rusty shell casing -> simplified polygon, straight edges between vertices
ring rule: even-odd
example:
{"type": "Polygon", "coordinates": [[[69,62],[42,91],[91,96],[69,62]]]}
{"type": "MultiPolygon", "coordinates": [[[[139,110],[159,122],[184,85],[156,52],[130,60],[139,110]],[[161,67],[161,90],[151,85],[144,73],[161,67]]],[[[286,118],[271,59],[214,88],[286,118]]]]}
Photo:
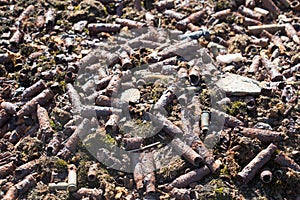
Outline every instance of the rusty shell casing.
{"type": "Polygon", "coordinates": [[[172,197],[176,199],[177,200],[191,200],[190,191],[189,189],[181,188],[174,188],[170,191],[171,197],[172,197]]]}
{"type": "Polygon", "coordinates": [[[95,99],[95,104],[99,106],[111,106],[111,98],[105,95],[100,95],[102,94],[98,95],[95,99]]]}
{"type": "MultiPolygon", "coordinates": [[[[136,160],[132,159],[134,160],[133,163],[134,169],[133,174],[134,180],[136,184],[136,188],[139,190],[143,188],[144,186],[143,180],[144,178],[142,166],[142,164],[139,160],[139,158],[136,158],[134,159],[136,160]]],[[[136,155],[132,155],[134,156],[136,157],[136,155]]]]}
{"type": "Polygon", "coordinates": [[[115,74],[110,81],[107,87],[106,88],[105,96],[106,94],[109,98],[110,97],[114,94],[118,94],[117,93],[119,90],[121,86],[121,74],[115,74]]]}
{"type": "Polygon", "coordinates": [[[291,1],[289,0],[279,0],[282,5],[286,8],[289,8],[290,6],[291,1]]]}
{"type": "Polygon", "coordinates": [[[187,29],[188,29],[193,32],[198,31],[201,29],[200,27],[195,25],[192,23],[188,23],[187,25],[187,29]]]}
{"type": "Polygon", "coordinates": [[[226,10],[219,11],[213,14],[212,13],[212,18],[219,19],[224,19],[229,16],[230,16],[231,12],[231,9],[224,9],[226,10]]]}
{"type": "Polygon", "coordinates": [[[267,47],[269,44],[269,38],[255,38],[257,39],[252,39],[250,40],[252,44],[253,43],[255,45],[263,47],[267,47]]]}
{"type": "Polygon", "coordinates": [[[164,15],[168,16],[168,17],[176,19],[178,21],[184,18],[186,16],[184,14],[171,10],[165,10],[164,13],[164,15]]]}
{"type": "Polygon", "coordinates": [[[8,163],[1,166],[0,167],[0,178],[5,178],[5,176],[6,176],[14,171],[15,167],[14,162],[12,161],[8,163]]]}
{"type": "Polygon", "coordinates": [[[281,132],[274,131],[262,129],[252,128],[240,127],[236,127],[235,131],[236,131],[242,134],[247,137],[254,138],[256,138],[263,142],[275,142],[283,140],[285,137],[285,135],[281,132]]]}
{"type": "Polygon", "coordinates": [[[262,1],[262,6],[272,13],[274,19],[276,19],[280,13],[280,10],[272,0],[262,0],[261,3],[262,1]]]}
{"type": "Polygon", "coordinates": [[[266,16],[270,13],[268,10],[258,7],[255,7],[254,10],[259,13],[265,17],[266,16]]]}
{"type": "Polygon", "coordinates": [[[252,73],[252,74],[258,71],[260,64],[261,57],[259,55],[255,55],[257,56],[254,56],[251,64],[249,68],[248,73],[252,73]]]}
{"type": "Polygon", "coordinates": [[[74,153],[76,151],[77,145],[78,142],[81,137],[83,139],[88,132],[89,128],[90,122],[89,120],[85,118],[77,127],[73,134],[70,136],[68,140],[64,145],[67,149],[74,153]]]}
{"type": "Polygon", "coordinates": [[[33,175],[29,175],[27,176],[21,181],[15,185],[15,186],[18,191],[18,195],[21,196],[23,194],[24,194],[29,191],[29,189],[33,187],[37,184],[36,180],[33,175]]]}
{"type": "Polygon", "coordinates": [[[187,24],[192,23],[197,23],[201,18],[205,16],[206,12],[204,9],[199,11],[198,11],[181,20],[177,22],[176,27],[177,29],[181,30],[185,30],[187,25],[187,24]]]}
{"type": "Polygon", "coordinates": [[[269,170],[271,169],[266,168],[262,170],[260,174],[260,179],[265,183],[270,183],[272,181],[272,177],[273,175],[271,171],[269,170]]]}
{"type": "Polygon", "coordinates": [[[60,135],[58,134],[60,133],[55,133],[53,136],[53,137],[48,144],[46,148],[46,151],[48,155],[56,155],[60,149],[61,147],[61,142],[62,140],[60,135]]]}
{"type": "Polygon", "coordinates": [[[109,32],[107,33],[115,32],[119,32],[121,28],[121,25],[119,24],[102,23],[101,23],[92,23],[88,24],[88,30],[91,32],[97,33],[102,32],[109,32]]]}
{"type": "Polygon", "coordinates": [[[18,198],[18,191],[16,187],[14,186],[13,186],[9,188],[5,195],[2,199],[3,200],[14,200],[18,198]]]}
{"type": "Polygon", "coordinates": [[[165,132],[172,138],[174,138],[177,134],[177,136],[181,136],[183,135],[183,131],[177,126],[174,124],[169,120],[167,118],[160,114],[156,115],[158,116],[152,116],[153,121],[158,124],[161,125],[162,125],[164,132],[165,132]]]}
{"type": "Polygon", "coordinates": [[[148,67],[151,72],[159,72],[161,71],[163,66],[166,65],[176,65],[177,63],[177,58],[175,55],[174,57],[168,58],[162,61],[158,61],[160,62],[150,64],[148,67]]]}
{"type": "Polygon", "coordinates": [[[19,117],[23,117],[23,116],[31,114],[34,112],[36,112],[37,107],[37,103],[38,104],[42,106],[47,106],[54,97],[54,93],[49,89],[45,89],[44,91],[29,101],[17,112],[17,116],[19,117]]]}
{"type": "Polygon", "coordinates": [[[260,13],[255,12],[255,11],[248,8],[242,5],[241,5],[238,10],[240,11],[238,12],[240,12],[247,17],[255,19],[260,21],[264,18],[263,17],[260,13]]]}
{"type": "Polygon", "coordinates": [[[124,146],[127,151],[130,150],[138,149],[142,147],[141,146],[143,142],[143,138],[141,137],[134,137],[132,138],[123,138],[124,146]]]}
{"type": "Polygon", "coordinates": [[[228,47],[228,42],[222,38],[218,36],[217,36],[213,38],[213,42],[217,43],[225,47],[228,47]]]}
{"type": "Polygon", "coordinates": [[[88,126],[89,126],[90,122],[89,120],[85,118],[80,124],[80,125],[76,127],[75,131],[73,133],[68,139],[66,143],[64,143],[64,148],[59,151],[57,155],[59,157],[63,159],[67,159],[71,154],[75,152],[77,148],[78,142],[80,139],[81,138],[83,139],[86,135],[90,129],[88,126]]]}
{"type": "Polygon", "coordinates": [[[215,109],[211,109],[211,115],[215,115],[220,117],[225,118],[224,126],[225,125],[229,127],[233,128],[237,126],[244,126],[244,123],[240,120],[235,117],[230,115],[226,113],[215,109]]]}
{"type": "Polygon", "coordinates": [[[210,171],[208,167],[206,166],[199,168],[191,171],[182,175],[177,178],[170,184],[170,188],[183,188],[188,186],[192,183],[199,181],[205,177],[206,176],[210,174],[210,171]]]}
{"type": "Polygon", "coordinates": [[[92,164],[89,168],[87,175],[88,181],[92,182],[96,181],[97,177],[98,164],[97,163],[93,163],[95,164],[92,164]]]}
{"type": "Polygon", "coordinates": [[[201,166],[199,165],[203,162],[203,158],[190,147],[179,139],[180,138],[175,138],[177,139],[173,139],[171,143],[172,147],[189,162],[195,166],[201,166]]]}
{"type": "Polygon", "coordinates": [[[47,109],[44,108],[39,105],[37,105],[37,115],[41,132],[43,140],[52,137],[54,131],[51,126],[50,121],[50,120],[47,109]]]}
{"type": "Polygon", "coordinates": [[[156,110],[160,111],[165,108],[175,99],[176,95],[174,93],[175,89],[174,87],[170,87],[168,88],[164,91],[162,95],[155,104],[153,108],[156,110]]]}
{"type": "Polygon", "coordinates": [[[118,132],[119,128],[118,125],[120,118],[118,114],[112,114],[111,116],[110,114],[109,120],[106,122],[105,127],[106,132],[110,134],[114,134],[118,132]]]}
{"type": "Polygon", "coordinates": [[[247,183],[252,180],[255,175],[259,169],[269,161],[272,155],[278,147],[271,143],[268,147],[260,152],[251,162],[246,165],[242,171],[238,173],[238,177],[245,183],[247,183]]]}
{"type": "Polygon", "coordinates": [[[289,23],[287,23],[285,27],[286,34],[297,44],[300,44],[300,40],[296,31],[294,27],[289,23]]]}
{"type": "Polygon", "coordinates": [[[201,76],[200,67],[198,66],[194,66],[190,68],[189,73],[190,84],[196,86],[194,85],[198,85],[201,81],[201,76]]]}
{"type": "Polygon", "coordinates": [[[271,41],[272,42],[279,48],[281,53],[285,52],[286,51],[286,47],[284,46],[282,41],[280,37],[278,36],[273,35],[267,31],[265,30],[263,30],[260,35],[262,37],[266,37],[270,39],[271,41]]]}
{"type": "Polygon", "coordinates": [[[275,158],[274,161],[278,164],[285,167],[288,167],[298,172],[300,172],[300,168],[299,164],[298,164],[292,159],[285,154],[281,151],[275,158]]]}
{"type": "Polygon", "coordinates": [[[82,107],[82,104],[80,100],[80,97],[77,91],[71,83],[69,83],[66,85],[67,93],[68,95],[72,105],[72,112],[77,113],[79,113],[82,107]]]}
{"type": "Polygon", "coordinates": [[[28,98],[34,97],[35,96],[47,88],[46,84],[44,80],[39,80],[38,82],[34,83],[34,84],[23,91],[21,98],[24,100],[28,98]]]}
{"type": "Polygon", "coordinates": [[[72,164],[68,166],[68,185],[67,190],[70,192],[72,192],[76,190],[77,188],[77,179],[76,166],[72,164]]]}
{"type": "Polygon", "coordinates": [[[201,114],[201,127],[202,131],[207,131],[209,128],[209,121],[210,115],[209,117],[209,112],[205,111],[204,110],[201,114]]]}
{"type": "Polygon", "coordinates": [[[16,114],[18,106],[15,104],[10,102],[6,102],[4,101],[0,104],[0,108],[1,106],[4,110],[5,109],[6,112],[12,115],[16,114]]]}
{"type": "Polygon", "coordinates": [[[297,0],[293,0],[295,1],[290,1],[290,6],[293,10],[300,11],[300,2],[297,0]]]}
{"type": "Polygon", "coordinates": [[[6,123],[7,125],[7,123],[12,117],[10,114],[5,111],[5,109],[0,109],[0,128],[2,128],[6,123]]]}
{"type": "Polygon", "coordinates": [[[84,106],[82,112],[82,117],[90,117],[95,115],[96,112],[96,116],[102,118],[100,117],[108,116],[115,112],[116,113],[120,113],[121,111],[121,109],[118,109],[113,107],[109,107],[93,106],[84,106]]]}
{"type": "Polygon", "coordinates": [[[15,169],[15,175],[17,179],[20,179],[24,177],[29,174],[36,169],[39,163],[39,160],[33,160],[31,161],[26,163],[20,166],[15,169]]]}
{"type": "Polygon", "coordinates": [[[215,173],[215,172],[218,168],[219,167],[218,164],[215,163],[213,155],[207,148],[203,142],[199,139],[193,142],[192,146],[195,147],[198,153],[203,159],[204,163],[207,165],[211,172],[211,173],[215,173]]]}
{"type": "Polygon", "coordinates": [[[141,22],[136,21],[128,19],[117,18],[116,20],[115,18],[115,22],[119,24],[121,24],[122,27],[126,26],[131,29],[137,28],[141,28],[146,26],[146,24],[141,22]]]}
{"type": "Polygon", "coordinates": [[[74,73],[71,71],[67,71],[67,73],[65,75],[65,79],[66,83],[73,83],[74,82],[76,77],[75,73],[74,73]]]}
{"type": "Polygon", "coordinates": [[[124,70],[132,68],[133,64],[132,66],[131,60],[127,52],[126,51],[122,51],[120,55],[119,56],[121,63],[122,69],[124,70]]]}
{"type": "Polygon", "coordinates": [[[264,67],[268,69],[269,69],[269,70],[271,81],[275,82],[279,81],[283,81],[284,77],[278,70],[276,66],[267,58],[264,56],[261,57],[261,62],[264,67]]]}
{"type": "Polygon", "coordinates": [[[156,182],[155,177],[155,166],[153,156],[154,155],[150,152],[151,153],[144,153],[141,155],[141,159],[143,174],[145,187],[146,189],[146,193],[152,193],[156,192],[155,183],[156,182]]]}
{"type": "Polygon", "coordinates": [[[114,75],[111,75],[107,76],[95,82],[96,86],[96,90],[98,91],[106,88],[111,80],[113,76],[114,75]]]}
{"type": "Polygon", "coordinates": [[[103,191],[100,189],[95,189],[97,188],[92,189],[88,188],[80,188],[79,190],[73,193],[72,192],[72,196],[73,196],[77,199],[83,199],[84,197],[88,197],[92,199],[99,200],[103,199],[102,194],[103,196],[103,191]]]}
{"type": "Polygon", "coordinates": [[[243,24],[246,26],[251,26],[262,25],[262,22],[259,21],[248,17],[245,17],[244,20],[243,24]]]}

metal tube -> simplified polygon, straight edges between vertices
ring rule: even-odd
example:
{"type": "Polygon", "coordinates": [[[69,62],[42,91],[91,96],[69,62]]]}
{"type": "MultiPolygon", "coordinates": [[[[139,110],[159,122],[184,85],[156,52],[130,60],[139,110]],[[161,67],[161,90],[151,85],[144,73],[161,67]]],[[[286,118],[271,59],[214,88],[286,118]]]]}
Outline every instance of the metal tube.
{"type": "Polygon", "coordinates": [[[296,0],[291,2],[290,1],[290,5],[293,10],[295,10],[299,11],[300,9],[300,4],[298,0],[296,0]]]}
{"type": "Polygon", "coordinates": [[[77,181],[76,166],[73,164],[72,164],[68,166],[68,185],[67,190],[70,192],[72,192],[76,190],[77,188],[77,181]]]}
{"type": "Polygon", "coordinates": [[[278,147],[271,143],[267,148],[263,150],[247,165],[246,165],[242,171],[238,173],[238,177],[245,183],[247,183],[251,180],[252,180],[258,170],[269,161],[272,155],[278,147]]]}
{"type": "Polygon", "coordinates": [[[22,100],[26,100],[25,99],[33,97],[43,91],[47,87],[45,81],[43,80],[39,80],[39,81],[35,83],[31,86],[24,90],[21,96],[22,100]]]}
{"type": "Polygon", "coordinates": [[[270,183],[272,180],[272,173],[269,169],[265,168],[267,169],[263,169],[260,175],[260,179],[265,183],[270,183]]]}
{"type": "Polygon", "coordinates": [[[93,164],[92,164],[89,169],[88,172],[87,176],[88,180],[88,181],[92,182],[96,181],[97,177],[97,173],[98,165],[97,163],[93,164]]]}
{"type": "Polygon", "coordinates": [[[254,138],[256,138],[263,142],[274,142],[283,140],[285,137],[284,133],[275,131],[267,130],[263,129],[251,128],[241,127],[237,127],[236,126],[235,131],[240,133],[247,137],[254,138]]]}
{"type": "Polygon", "coordinates": [[[264,30],[265,30],[271,33],[274,33],[278,31],[282,31],[285,30],[286,25],[284,24],[266,24],[266,25],[250,26],[248,26],[248,32],[251,34],[258,34],[262,32],[264,30]]]}
{"type": "Polygon", "coordinates": [[[201,127],[202,131],[208,131],[209,127],[209,112],[207,111],[202,111],[201,116],[201,127]]]}
{"type": "Polygon", "coordinates": [[[261,3],[262,1],[262,6],[264,7],[272,13],[274,19],[276,19],[280,13],[280,10],[272,0],[262,0],[261,3]]]}
{"type": "Polygon", "coordinates": [[[57,190],[67,190],[69,185],[68,183],[64,182],[59,182],[57,183],[49,183],[48,186],[50,191],[57,190]]]}
{"type": "Polygon", "coordinates": [[[203,158],[196,152],[190,147],[178,138],[174,139],[173,139],[171,143],[172,147],[189,162],[195,166],[199,166],[203,161],[203,158]]]}

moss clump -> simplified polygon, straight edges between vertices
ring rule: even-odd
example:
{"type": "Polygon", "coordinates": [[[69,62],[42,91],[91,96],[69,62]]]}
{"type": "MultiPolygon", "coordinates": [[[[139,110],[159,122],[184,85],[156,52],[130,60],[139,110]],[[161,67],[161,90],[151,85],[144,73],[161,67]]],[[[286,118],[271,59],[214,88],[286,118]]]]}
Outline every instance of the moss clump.
{"type": "Polygon", "coordinates": [[[235,101],[233,102],[229,105],[223,106],[223,108],[226,112],[227,113],[234,116],[235,115],[239,114],[240,113],[244,113],[246,111],[247,107],[246,108],[246,103],[241,101],[235,101]]]}
{"type": "Polygon", "coordinates": [[[67,81],[63,80],[59,82],[59,84],[62,90],[65,91],[66,86],[66,82],[67,81]]]}
{"type": "Polygon", "coordinates": [[[104,140],[104,141],[106,144],[115,145],[116,144],[116,140],[111,136],[112,135],[106,134],[104,140]]]}
{"type": "Polygon", "coordinates": [[[55,168],[60,169],[67,170],[68,164],[66,161],[59,158],[57,158],[54,162],[54,167],[57,167],[55,168]]]}

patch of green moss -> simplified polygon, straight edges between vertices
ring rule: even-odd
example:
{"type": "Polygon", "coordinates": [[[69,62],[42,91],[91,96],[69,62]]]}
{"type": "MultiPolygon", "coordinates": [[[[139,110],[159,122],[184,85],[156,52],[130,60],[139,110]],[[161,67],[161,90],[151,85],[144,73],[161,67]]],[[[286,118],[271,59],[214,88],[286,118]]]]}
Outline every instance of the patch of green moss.
{"type": "Polygon", "coordinates": [[[226,112],[227,113],[234,116],[235,115],[237,115],[239,113],[243,113],[245,112],[247,107],[246,108],[246,103],[241,101],[235,101],[233,102],[229,105],[223,106],[223,108],[226,112]]]}
{"type": "Polygon", "coordinates": [[[220,175],[230,175],[228,169],[226,165],[223,165],[225,166],[221,169],[220,170],[220,175]]]}
{"type": "Polygon", "coordinates": [[[54,167],[59,168],[57,169],[62,169],[67,170],[68,164],[65,160],[58,158],[54,161],[54,167]]]}
{"type": "Polygon", "coordinates": [[[66,85],[66,84],[65,80],[63,80],[59,82],[59,84],[62,90],[65,91],[66,85]]]}
{"type": "Polygon", "coordinates": [[[55,124],[53,120],[51,118],[49,121],[51,127],[54,128],[55,128],[55,124]]]}
{"type": "Polygon", "coordinates": [[[115,145],[116,144],[116,140],[111,136],[112,135],[106,134],[104,140],[104,142],[111,145],[115,145]]]}

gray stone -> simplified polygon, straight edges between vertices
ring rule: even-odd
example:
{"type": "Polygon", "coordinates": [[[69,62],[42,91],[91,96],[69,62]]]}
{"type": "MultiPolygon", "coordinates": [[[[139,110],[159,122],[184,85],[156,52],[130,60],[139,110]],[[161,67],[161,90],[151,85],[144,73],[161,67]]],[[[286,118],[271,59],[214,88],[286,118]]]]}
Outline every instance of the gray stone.
{"type": "Polygon", "coordinates": [[[260,94],[261,90],[260,82],[250,78],[241,76],[236,74],[226,73],[224,76],[217,81],[216,85],[221,89],[228,95],[244,96],[245,95],[256,95],[260,94]]]}

